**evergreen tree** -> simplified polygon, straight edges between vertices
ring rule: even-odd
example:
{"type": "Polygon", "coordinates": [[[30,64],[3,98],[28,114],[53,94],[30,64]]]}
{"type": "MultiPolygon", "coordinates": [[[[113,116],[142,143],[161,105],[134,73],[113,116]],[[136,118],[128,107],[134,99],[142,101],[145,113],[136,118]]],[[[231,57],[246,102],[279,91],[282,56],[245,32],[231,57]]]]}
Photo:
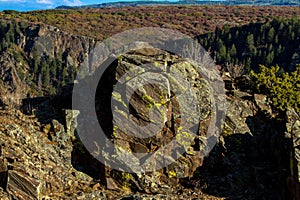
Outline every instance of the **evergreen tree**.
{"type": "Polygon", "coordinates": [[[273,27],[269,30],[268,35],[268,41],[271,42],[272,42],[274,38],[275,32],[274,28],[273,27]]]}
{"type": "Polygon", "coordinates": [[[62,77],[62,86],[65,86],[68,82],[68,72],[66,67],[63,68],[62,77]]]}
{"type": "Polygon", "coordinates": [[[45,60],[42,63],[41,69],[42,81],[44,87],[48,87],[50,82],[50,73],[49,66],[45,60]]]}
{"type": "Polygon", "coordinates": [[[236,57],[237,53],[237,52],[236,48],[234,44],[233,43],[230,49],[230,56],[233,57],[231,58],[236,57]]]}
{"type": "Polygon", "coordinates": [[[246,42],[246,46],[248,50],[249,52],[250,50],[250,53],[256,50],[255,46],[254,45],[254,38],[253,34],[249,34],[247,37],[246,42]]]}
{"type": "Polygon", "coordinates": [[[288,107],[292,107],[300,114],[300,84],[298,84],[300,79],[300,66],[298,65],[295,71],[291,73],[286,72],[280,73],[281,70],[279,66],[273,67],[268,67],[261,65],[258,74],[253,71],[250,72],[250,75],[253,81],[253,84],[259,92],[266,94],[272,102],[272,106],[279,111],[285,111],[288,107]]]}
{"type": "Polygon", "coordinates": [[[34,49],[33,52],[33,57],[32,62],[33,72],[34,76],[38,77],[37,76],[37,75],[39,67],[39,61],[38,54],[36,49],[34,49]]]}
{"type": "Polygon", "coordinates": [[[273,63],[274,57],[274,51],[272,51],[267,55],[266,59],[266,63],[267,65],[271,65],[273,63]]]}
{"type": "Polygon", "coordinates": [[[59,80],[61,80],[63,72],[62,65],[62,63],[60,59],[58,58],[55,59],[56,65],[56,69],[57,67],[56,74],[56,78],[59,80]]]}
{"type": "Polygon", "coordinates": [[[52,62],[51,60],[50,67],[50,74],[52,78],[55,78],[56,77],[57,69],[57,64],[55,60],[53,60],[52,62]]]}
{"type": "Polygon", "coordinates": [[[225,61],[226,55],[226,49],[225,45],[222,45],[219,50],[219,53],[217,55],[217,61],[220,63],[225,61]]]}

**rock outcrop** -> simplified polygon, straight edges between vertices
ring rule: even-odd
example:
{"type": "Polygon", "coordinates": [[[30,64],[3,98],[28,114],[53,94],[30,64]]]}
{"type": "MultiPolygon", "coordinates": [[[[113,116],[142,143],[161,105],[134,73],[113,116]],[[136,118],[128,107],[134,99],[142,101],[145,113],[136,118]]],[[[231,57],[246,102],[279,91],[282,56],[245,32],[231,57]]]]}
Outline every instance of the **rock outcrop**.
{"type": "MultiPolygon", "coordinates": [[[[106,70],[99,81],[96,96],[96,110],[99,122],[107,137],[113,140],[113,146],[104,142],[97,143],[98,139],[93,136],[91,128],[97,128],[92,126],[86,127],[82,124],[78,130],[81,139],[92,155],[96,158],[111,157],[100,162],[107,163],[104,176],[107,187],[143,191],[148,193],[165,192],[179,185],[179,178],[192,177],[195,170],[201,165],[207,145],[206,143],[208,139],[217,141],[217,137],[212,134],[208,136],[209,129],[216,123],[212,113],[214,106],[211,99],[213,95],[206,79],[202,76],[199,67],[180,57],[152,47],[148,47],[128,52],[118,56],[106,70]],[[95,151],[88,148],[95,143],[95,151]],[[96,154],[98,148],[103,149],[101,153],[96,154]],[[105,151],[109,148],[113,151],[105,151]],[[110,167],[117,169],[113,171],[110,167]]],[[[89,121],[89,113],[84,112],[79,115],[88,117],[80,121],[89,121]]],[[[82,94],[82,104],[88,102],[85,98],[86,94],[82,94]]],[[[99,140],[106,141],[105,137],[99,140]]]]}
{"type": "Polygon", "coordinates": [[[203,164],[195,173],[192,183],[196,187],[201,188],[206,193],[214,195],[225,196],[234,199],[251,199],[264,197],[272,199],[297,199],[300,195],[296,193],[299,192],[297,150],[297,125],[299,118],[297,114],[291,110],[287,112],[285,121],[285,115],[282,116],[271,109],[266,96],[257,94],[252,95],[241,91],[236,91],[234,96],[227,97],[227,112],[224,126],[220,141],[210,153],[208,157],[204,159],[203,164]]]}
{"type": "Polygon", "coordinates": [[[0,98],[3,105],[7,105],[10,107],[15,107],[21,104],[21,100],[26,97],[27,93],[30,89],[29,79],[25,77],[28,76],[29,67],[27,63],[21,61],[17,62],[14,51],[18,51],[18,49],[12,49],[1,54],[0,61],[0,98]]]}
{"type": "Polygon", "coordinates": [[[294,199],[299,199],[300,197],[300,118],[298,114],[296,113],[294,109],[288,109],[286,113],[286,137],[290,139],[291,140],[290,147],[290,176],[287,182],[289,188],[291,193],[293,194],[294,199]]]}

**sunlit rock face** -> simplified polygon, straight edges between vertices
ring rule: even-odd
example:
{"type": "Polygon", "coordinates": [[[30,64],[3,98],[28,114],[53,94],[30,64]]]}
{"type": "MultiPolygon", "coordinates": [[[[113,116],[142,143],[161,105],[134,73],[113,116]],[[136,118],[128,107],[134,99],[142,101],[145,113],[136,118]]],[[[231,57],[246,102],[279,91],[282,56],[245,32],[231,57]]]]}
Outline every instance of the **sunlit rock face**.
{"type": "Polygon", "coordinates": [[[99,123],[106,135],[113,141],[114,149],[110,156],[117,157],[121,169],[131,173],[122,172],[106,167],[106,177],[109,187],[116,186],[128,189],[136,189],[148,192],[155,192],[177,186],[180,178],[192,177],[194,172],[202,163],[203,159],[202,152],[205,147],[206,134],[212,119],[211,109],[212,107],[210,89],[208,84],[202,77],[198,67],[179,57],[164,51],[153,48],[144,48],[137,50],[133,50],[123,55],[119,55],[105,71],[99,82],[96,97],[96,109],[99,123]],[[140,171],[141,165],[144,173],[140,171]]]}

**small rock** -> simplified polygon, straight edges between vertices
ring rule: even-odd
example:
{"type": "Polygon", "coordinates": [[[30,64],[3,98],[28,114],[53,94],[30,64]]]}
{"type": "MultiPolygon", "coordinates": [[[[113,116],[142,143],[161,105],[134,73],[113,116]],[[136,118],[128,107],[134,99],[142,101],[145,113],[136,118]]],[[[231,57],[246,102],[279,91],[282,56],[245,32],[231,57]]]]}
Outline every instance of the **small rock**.
{"type": "Polygon", "coordinates": [[[7,187],[6,188],[7,192],[13,196],[17,199],[23,200],[34,199],[40,199],[44,191],[44,185],[42,182],[29,177],[23,173],[11,170],[8,173],[7,187]]]}
{"type": "Polygon", "coordinates": [[[267,96],[266,95],[258,94],[254,94],[254,99],[256,104],[259,108],[262,111],[266,112],[266,113],[271,115],[272,113],[272,109],[270,105],[267,100],[267,96]]]}
{"type": "Polygon", "coordinates": [[[5,187],[7,180],[7,168],[6,164],[2,158],[0,156],[0,187],[5,188],[5,187]]]}

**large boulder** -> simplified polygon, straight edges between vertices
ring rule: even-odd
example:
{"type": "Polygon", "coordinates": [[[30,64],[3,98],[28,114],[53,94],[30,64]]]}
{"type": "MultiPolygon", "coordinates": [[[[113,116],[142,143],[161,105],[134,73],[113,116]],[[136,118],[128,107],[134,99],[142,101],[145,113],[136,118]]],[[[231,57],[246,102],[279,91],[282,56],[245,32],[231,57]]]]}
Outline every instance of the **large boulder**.
{"type": "MultiPolygon", "coordinates": [[[[90,125],[93,127],[79,127],[79,134],[87,148],[94,157],[98,158],[106,165],[105,174],[106,184],[110,188],[132,189],[151,193],[164,192],[179,185],[179,178],[192,177],[194,172],[202,163],[204,153],[208,148],[206,144],[207,140],[217,141],[217,137],[207,134],[216,122],[213,101],[214,97],[208,81],[204,78],[200,67],[176,55],[151,47],[147,47],[136,50],[132,50],[113,59],[99,81],[96,94],[96,110],[99,123],[107,138],[100,139],[91,134],[98,125],[90,125]],[[111,151],[106,151],[105,147],[109,147],[111,151]],[[81,135],[81,131],[86,132],[86,135],[81,135]],[[108,143],[103,142],[109,137],[108,143]],[[95,149],[89,148],[94,145],[95,149]],[[113,145],[109,144],[113,140],[113,145]]],[[[79,114],[85,118],[81,120],[89,121],[92,111],[79,114]]],[[[86,105],[90,103],[86,98],[87,94],[80,94],[82,103],[86,105]]],[[[100,78],[95,75],[91,79],[100,78]]],[[[89,82],[88,78],[82,81],[89,82]]]]}

